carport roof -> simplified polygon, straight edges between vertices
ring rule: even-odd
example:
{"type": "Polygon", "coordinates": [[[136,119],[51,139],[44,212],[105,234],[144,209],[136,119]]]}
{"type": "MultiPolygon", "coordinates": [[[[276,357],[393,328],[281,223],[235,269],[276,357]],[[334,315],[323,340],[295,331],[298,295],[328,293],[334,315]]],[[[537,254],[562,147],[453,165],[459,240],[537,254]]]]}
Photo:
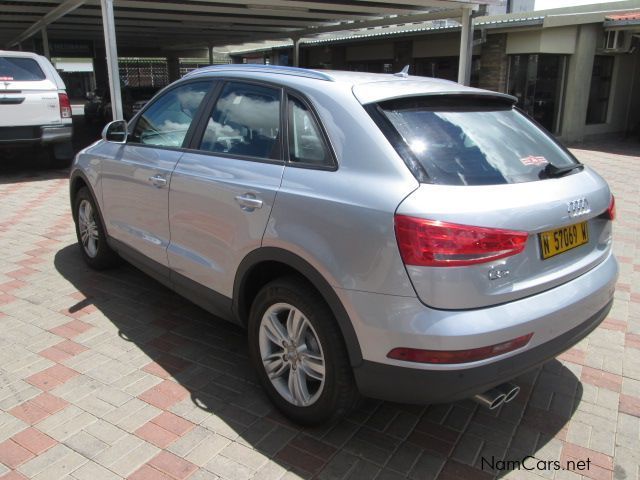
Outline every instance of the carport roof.
{"type": "MultiPolygon", "coordinates": [[[[289,38],[370,26],[393,25],[444,18],[459,18],[462,8],[485,4],[500,4],[502,0],[355,0],[348,1],[326,0],[185,0],[114,0],[116,29],[118,46],[152,47],[165,50],[204,46],[222,46],[252,41],[289,38]]],[[[0,45],[10,47],[35,35],[39,36],[41,27],[46,26],[49,39],[103,41],[102,13],[99,0],[30,0],[16,1],[0,0],[0,45]]]]}

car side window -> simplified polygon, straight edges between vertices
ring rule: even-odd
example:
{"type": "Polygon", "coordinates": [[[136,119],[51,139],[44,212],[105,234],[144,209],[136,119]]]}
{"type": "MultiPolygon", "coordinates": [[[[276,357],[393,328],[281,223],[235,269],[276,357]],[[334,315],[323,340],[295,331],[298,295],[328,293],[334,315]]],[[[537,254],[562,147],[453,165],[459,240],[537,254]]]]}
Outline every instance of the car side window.
{"type": "Polygon", "coordinates": [[[211,88],[211,81],[189,83],[172,89],[156,99],[153,103],[139,118],[132,134],[129,139],[129,143],[169,147],[181,147],[191,124],[205,96],[211,88]]]}
{"type": "Polygon", "coordinates": [[[224,86],[209,118],[199,149],[205,151],[233,155],[254,157],[264,159],[280,159],[280,117],[281,93],[279,89],[263,86],[238,82],[229,82],[224,86]]]}
{"type": "Polygon", "coordinates": [[[318,166],[329,166],[333,165],[332,159],[319,127],[312,113],[306,105],[294,96],[288,95],[288,123],[289,161],[298,164],[306,164],[318,166]]]}

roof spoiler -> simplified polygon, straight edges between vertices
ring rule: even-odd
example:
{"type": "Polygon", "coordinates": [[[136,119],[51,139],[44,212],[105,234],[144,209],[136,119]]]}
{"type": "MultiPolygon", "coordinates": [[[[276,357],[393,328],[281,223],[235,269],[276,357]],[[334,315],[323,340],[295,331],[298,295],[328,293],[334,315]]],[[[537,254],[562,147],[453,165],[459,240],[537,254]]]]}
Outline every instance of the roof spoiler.
{"type": "Polygon", "coordinates": [[[256,64],[226,64],[220,65],[208,66],[196,69],[186,74],[183,78],[186,78],[210,72],[246,72],[288,75],[310,78],[332,82],[335,80],[329,75],[320,71],[294,67],[256,64]]]}

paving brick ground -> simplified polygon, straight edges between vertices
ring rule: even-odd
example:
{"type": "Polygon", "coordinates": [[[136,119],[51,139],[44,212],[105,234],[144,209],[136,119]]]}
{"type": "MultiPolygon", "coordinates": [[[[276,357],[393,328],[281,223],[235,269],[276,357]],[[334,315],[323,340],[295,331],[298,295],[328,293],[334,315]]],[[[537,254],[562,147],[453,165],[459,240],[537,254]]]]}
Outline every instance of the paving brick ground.
{"type": "Polygon", "coordinates": [[[589,469],[579,473],[592,479],[638,479],[640,460],[640,226],[639,216],[640,146],[620,143],[585,146],[573,150],[584,162],[597,168],[610,182],[617,197],[618,217],[615,226],[615,249],[622,268],[614,308],[606,321],[584,341],[549,364],[518,379],[523,391],[514,403],[492,414],[470,401],[424,407],[368,401],[344,421],[314,429],[299,429],[276,414],[256,383],[248,361],[243,332],[206,314],[129,266],[99,274],[84,267],[77,249],[70,216],[65,172],[15,168],[0,173],[0,478],[17,478],[98,480],[128,477],[135,479],[353,478],[372,479],[485,479],[496,477],[578,479],[578,473],[539,469],[508,472],[493,469],[481,459],[517,460],[532,456],[525,465],[531,468],[555,461],[589,460],[589,469]]]}

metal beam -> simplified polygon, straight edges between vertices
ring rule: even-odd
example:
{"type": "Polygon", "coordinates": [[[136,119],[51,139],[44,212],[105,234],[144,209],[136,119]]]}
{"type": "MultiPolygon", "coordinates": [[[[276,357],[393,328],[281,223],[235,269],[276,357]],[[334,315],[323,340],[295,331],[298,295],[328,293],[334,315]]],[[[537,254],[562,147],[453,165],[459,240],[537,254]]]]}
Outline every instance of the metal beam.
{"type": "MultiPolygon", "coordinates": [[[[414,8],[432,9],[435,8],[454,8],[456,7],[461,8],[468,7],[477,8],[478,4],[499,5],[503,3],[503,0],[404,0],[401,2],[414,8]]],[[[389,3],[388,0],[355,0],[355,4],[362,2],[373,3],[389,3]]]]}
{"type": "MultiPolygon", "coordinates": [[[[305,8],[310,10],[321,11],[356,12],[365,14],[384,15],[398,14],[399,12],[406,13],[416,12],[423,9],[412,6],[407,6],[404,1],[396,3],[383,0],[388,5],[380,6],[362,5],[357,2],[352,1],[347,3],[327,3],[315,1],[297,0],[250,0],[251,5],[263,5],[267,7],[282,7],[287,9],[296,8],[305,8]]],[[[192,0],[203,3],[212,3],[237,4],[246,5],[248,0],[192,0]]]]}
{"type": "Polygon", "coordinates": [[[66,0],[57,7],[52,10],[17,37],[12,40],[7,46],[12,46],[18,44],[27,39],[51,23],[54,22],[68,13],[76,9],[83,4],[86,0],[66,0]]]}
{"type": "Polygon", "coordinates": [[[464,8],[462,13],[461,24],[460,50],[459,57],[458,83],[469,86],[470,80],[473,43],[473,29],[472,8],[464,8]]]}
{"type": "Polygon", "coordinates": [[[43,48],[43,52],[45,57],[50,60],[50,51],[48,37],[47,32],[47,28],[43,27],[41,31],[42,40],[43,48]]]}
{"type": "MultiPolygon", "coordinates": [[[[375,0],[380,6],[354,1],[336,3],[310,0],[251,0],[250,5],[255,6],[262,6],[266,8],[282,8],[289,12],[293,9],[302,9],[320,12],[324,11],[379,15],[392,15],[402,13],[418,13],[424,10],[424,0],[417,7],[414,2],[403,0],[397,1],[375,0]],[[415,5],[407,5],[412,2],[415,5]]],[[[222,4],[247,6],[247,0],[191,0],[204,4],[222,4]]],[[[39,3],[57,4],[59,0],[38,0],[39,3]]],[[[130,0],[115,0],[115,6],[120,7],[130,0]]],[[[446,7],[456,6],[457,0],[448,0],[446,7]]],[[[499,3],[504,0],[486,0],[479,3],[499,3]]],[[[87,4],[99,4],[99,0],[89,0],[87,4]]],[[[432,8],[439,5],[429,5],[432,8]]]]}
{"type": "Polygon", "coordinates": [[[357,13],[335,12],[318,12],[308,11],[308,8],[292,7],[276,7],[253,5],[251,0],[241,7],[217,6],[213,7],[205,5],[151,2],[138,0],[127,0],[126,2],[120,1],[116,1],[117,10],[126,14],[131,9],[145,9],[157,11],[169,11],[177,14],[194,13],[199,13],[210,14],[214,12],[219,15],[240,15],[246,17],[267,17],[271,16],[280,17],[294,17],[297,19],[312,19],[323,21],[341,19],[349,20],[352,19],[360,19],[368,14],[357,13]]]}
{"type": "MultiPolygon", "coordinates": [[[[274,32],[285,33],[296,29],[289,27],[247,25],[230,24],[189,22],[188,23],[182,22],[178,19],[173,21],[161,20],[156,21],[148,19],[127,19],[116,16],[118,20],[117,28],[119,29],[123,26],[144,27],[161,27],[165,29],[170,33],[174,31],[187,30],[191,33],[205,29],[218,31],[235,32],[243,31],[248,33],[259,32],[274,32]]],[[[61,18],[53,24],[49,24],[49,28],[67,28],[69,24],[76,24],[82,26],[98,26],[102,32],[102,21],[100,11],[96,10],[94,16],[90,17],[71,15],[61,18]]],[[[12,15],[4,18],[0,18],[0,22],[6,22],[14,27],[20,32],[30,24],[38,20],[39,15],[27,14],[25,15],[12,15]],[[25,25],[19,26],[24,23],[25,25]]],[[[1,29],[0,33],[5,33],[1,29]]]]}
{"type": "MultiPolygon", "coordinates": [[[[356,4],[349,6],[334,4],[321,4],[314,2],[285,2],[272,0],[258,4],[251,0],[249,5],[244,1],[235,3],[236,6],[224,6],[220,4],[234,5],[234,3],[216,1],[216,6],[207,5],[204,0],[200,0],[200,4],[167,3],[153,2],[146,0],[114,0],[114,5],[117,11],[125,11],[129,9],[142,9],[152,11],[168,11],[178,13],[196,12],[200,13],[235,14],[251,17],[263,17],[267,16],[307,18],[323,20],[334,20],[341,19],[348,20],[379,17],[386,15],[391,15],[411,13],[421,13],[425,10],[411,9],[381,7],[367,7],[356,4]],[[323,9],[318,7],[324,5],[323,9]]],[[[27,12],[44,14],[50,11],[50,7],[32,5],[7,5],[2,8],[8,12],[27,12]]],[[[86,6],[99,5],[100,0],[86,0],[86,6]]]]}
{"type": "MultiPolygon", "coordinates": [[[[120,19],[132,19],[161,20],[177,22],[190,22],[213,24],[230,24],[263,25],[286,26],[301,28],[316,25],[325,25],[328,21],[298,18],[295,14],[291,15],[286,12],[282,12],[281,18],[277,17],[268,17],[228,15],[223,16],[216,14],[216,10],[212,8],[209,14],[190,14],[185,12],[171,11],[173,12],[131,10],[118,8],[115,12],[115,18],[120,19]]],[[[100,11],[94,8],[89,7],[78,9],[73,16],[100,16],[100,11]]]]}
{"type": "Polygon", "coordinates": [[[443,19],[460,19],[464,9],[454,9],[430,13],[411,15],[404,15],[375,20],[371,20],[356,22],[351,22],[322,27],[310,28],[296,32],[301,38],[312,35],[323,33],[329,33],[368,28],[389,26],[422,22],[443,19]]]}
{"type": "Polygon", "coordinates": [[[109,82],[113,121],[123,119],[123,114],[119,72],[117,48],[113,7],[113,0],[101,0],[101,4],[104,32],[104,36],[109,82]]]}
{"type": "Polygon", "coordinates": [[[300,65],[300,41],[301,41],[300,37],[292,37],[293,43],[293,66],[295,67],[299,67],[300,65]]]}

